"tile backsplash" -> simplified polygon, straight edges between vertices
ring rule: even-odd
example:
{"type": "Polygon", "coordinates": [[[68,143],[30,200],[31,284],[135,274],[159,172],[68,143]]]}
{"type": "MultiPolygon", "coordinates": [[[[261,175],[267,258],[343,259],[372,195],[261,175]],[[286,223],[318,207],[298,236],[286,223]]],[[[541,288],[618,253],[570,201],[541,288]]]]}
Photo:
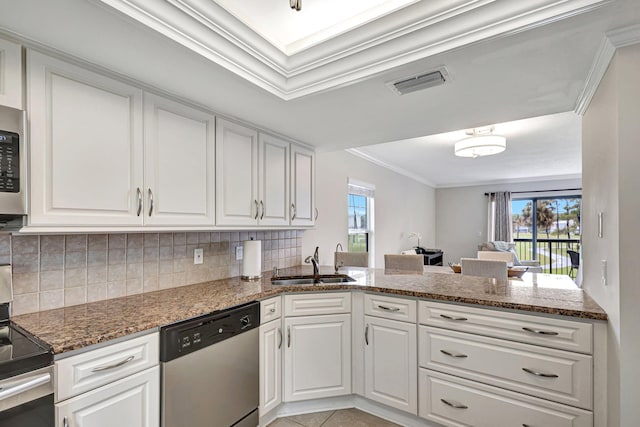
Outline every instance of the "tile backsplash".
{"type": "Polygon", "coordinates": [[[241,246],[243,241],[253,238],[262,241],[262,271],[269,271],[274,267],[283,268],[301,264],[302,230],[297,230],[276,231],[181,232],[171,233],[91,234],[56,235],[0,235],[0,264],[12,264],[14,298],[11,311],[16,315],[90,302],[241,275],[242,261],[235,261],[236,247],[241,246]],[[204,262],[199,265],[193,265],[193,253],[195,248],[203,248],[204,262]]]}

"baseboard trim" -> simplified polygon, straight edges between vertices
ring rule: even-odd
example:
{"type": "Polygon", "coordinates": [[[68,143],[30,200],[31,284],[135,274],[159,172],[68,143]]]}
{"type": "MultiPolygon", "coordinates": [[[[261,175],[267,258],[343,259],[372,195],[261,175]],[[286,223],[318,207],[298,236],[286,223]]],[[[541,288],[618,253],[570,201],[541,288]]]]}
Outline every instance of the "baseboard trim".
{"type": "Polygon", "coordinates": [[[350,395],[346,396],[310,400],[306,401],[283,403],[268,413],[260,416],[260,427],[265,427],[277,419],[289,416],[342,409],[355,408],[370,414],[405,427],[443,427],[439,424],[433,423],[418,417],[370,400],[358,395],[350,395]]]}

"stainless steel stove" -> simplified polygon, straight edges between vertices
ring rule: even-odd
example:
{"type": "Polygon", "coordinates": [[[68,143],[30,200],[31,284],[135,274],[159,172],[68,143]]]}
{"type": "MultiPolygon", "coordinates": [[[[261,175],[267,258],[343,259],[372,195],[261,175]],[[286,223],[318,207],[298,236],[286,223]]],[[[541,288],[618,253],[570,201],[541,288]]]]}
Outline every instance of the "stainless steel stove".
{"type": "Polygon", "coordinates": [[[10,321],[10,303],[12,299],[11,268],[7,265],[0,265],[0,427],[53,427],[55,422],[54,415],[53,392],[53,354],[50,348],[10,321]]]}

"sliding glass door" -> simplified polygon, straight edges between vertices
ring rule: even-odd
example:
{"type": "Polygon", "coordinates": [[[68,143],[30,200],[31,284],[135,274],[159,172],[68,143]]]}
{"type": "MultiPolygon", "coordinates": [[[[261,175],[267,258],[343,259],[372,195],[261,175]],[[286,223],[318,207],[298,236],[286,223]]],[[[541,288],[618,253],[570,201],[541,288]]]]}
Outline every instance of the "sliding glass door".
{"type": "MultiPolygon", "coordinates": [[[[532,260],[538,260],[545,273],[562,274],[569,274],[572,269],[570,251],[580,252],[580,239],[581,195],[550,198],[536,198],[516,199],[512,200],[513,228],[513,236],[516,243],[516,250],[520,259],[532,260]]],[[[575,276],[575,269],[571,274],[575,276]]]]}

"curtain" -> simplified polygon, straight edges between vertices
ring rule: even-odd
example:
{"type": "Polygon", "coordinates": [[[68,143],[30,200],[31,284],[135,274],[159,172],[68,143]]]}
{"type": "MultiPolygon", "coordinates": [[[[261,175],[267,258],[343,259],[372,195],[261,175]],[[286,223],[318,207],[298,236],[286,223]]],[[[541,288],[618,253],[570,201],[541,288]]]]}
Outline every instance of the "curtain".
{"type": "Polygon", "coordinates": [[[511,192],[496,192],[494,193],[489,193],[488,200],[488,208],[487,241],[499,241],[512,242],[512,221],[511,196],[511,192]]]}

